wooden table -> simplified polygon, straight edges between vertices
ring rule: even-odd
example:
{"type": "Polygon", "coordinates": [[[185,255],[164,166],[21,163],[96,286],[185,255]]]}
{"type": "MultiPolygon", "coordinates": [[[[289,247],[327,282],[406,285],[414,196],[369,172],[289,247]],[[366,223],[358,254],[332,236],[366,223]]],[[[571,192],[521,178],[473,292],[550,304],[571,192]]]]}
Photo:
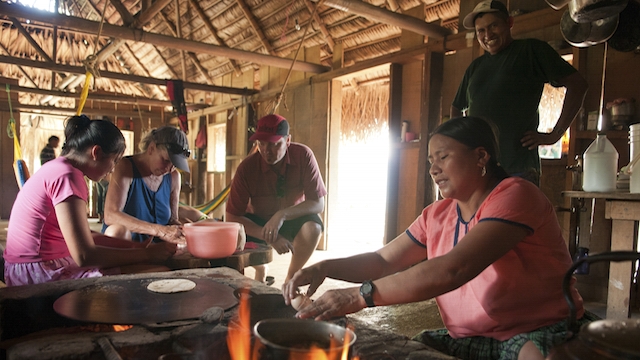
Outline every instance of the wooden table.
{"type": "MultiPolygon", "coordinates": [[[[611,219],[611,251],[636,251],[637,240],[636,235],[637,224],[640,220],[640,194],[631,193],[627,191],[605,192],[564,191],[562,195],[570,198],[593,199],[605,199],[605,219],[611,219]]],[[[629,317],[631,296],[631,286],[633,282],[633,270],[634,262],[611,262],[609,266],[609,274],[606,315],[607,319],[625,319],[629,317]]]]}
{"type": "Polygon", "coordinates": [[[200,268],[219,267],[225,266],[234,269],[243,274],[245,267],[266,264],[272,261],[272,247],[267,245],[257,244],[258,247],[254,249],[245,248],[245,250],[235,253],[229,257],[218,259],[204,259],[195,257],[187,251],[176,255],[169,259],[165,264],[172,270],[200,268]]]}

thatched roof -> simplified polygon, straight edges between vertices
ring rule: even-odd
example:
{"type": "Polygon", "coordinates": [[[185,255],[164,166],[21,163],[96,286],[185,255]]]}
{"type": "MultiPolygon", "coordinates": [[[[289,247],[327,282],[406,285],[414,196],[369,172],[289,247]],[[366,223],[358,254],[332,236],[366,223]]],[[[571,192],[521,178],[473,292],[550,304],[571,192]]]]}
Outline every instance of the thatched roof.
{"type": "MultiPolygon", "coordinates": [[[[92,90],[107,94],[120,94],[143,99],[168,100],[164,86],[145,82],[139,79],[182,79],[186,82],[221,87],[221,77],[232,73],[238,75],[250,69],[259,69],[263,62],[285,58],[296,52],[307,24],[311,22],[303,47],[320,46],[320,64],[326,67],[331,66],[335,44],[343,44],[345,66],[400,50],[401,27],[376,21],[374,16],[365,16],[349,11],[339,10],[335,0],[324,0],[319,3],[308,0],[157,0],[153,2],[132,0],[67,0],[60,2],[60,13],[69,15],[65,23],[60,23],[55,16],[37,18],[33,10],[14,3],[0,2],[0,45],[0,76],[17,79],[21,87],[77,92],[82,88],[84,76],[56,66],[70,66],[77,70],[90,55],[97,55],[100,60],[97,67],[100,72],[122,74],[128,81],[105,77],[97,78],[92,90]],[[182,41],[160,44],[145,34],[164,35],[162,42],[172,37],[202,44],[203,51],[182,51],[182,41]],[[259,55],[254,58],[242,56],[223,56],[203,48],[212,44],[227,49],[259,55]],[[142,41],[105,36],[107,24],[112,32],[117,26],[125,29],[122,34],[142,41]],[[98,40],[94,25],[102,22],[103,10],[105,27],[98,40]],[[7,15],[7,9],[13,9],[18,15],[7,15]],[[139,28],[141,32],[131,32],[130,27],[139,28]]],[[[460,0],[373,0],[366,4],[398,14],[421,5],[424,9],[424,22],[456,32],[460,0]]],[[[19,103],[73,108],[74,99],[22,92],[19,103]]],[[[389,75],[384,73],[367,75],[356,82],[379,81],[389,75]]],[[[339,0],[360,6],[361,0],[339,0]]]]}

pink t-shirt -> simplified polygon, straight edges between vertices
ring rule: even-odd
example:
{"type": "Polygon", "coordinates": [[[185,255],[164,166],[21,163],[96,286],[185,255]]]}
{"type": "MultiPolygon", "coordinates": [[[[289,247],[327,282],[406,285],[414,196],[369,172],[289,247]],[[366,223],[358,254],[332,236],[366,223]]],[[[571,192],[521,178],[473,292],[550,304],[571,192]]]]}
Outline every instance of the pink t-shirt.
{"type": "MultiPolygon", "coordinates": [[[[519,226],[528,230],[529,234],[511,250],[484,270],[475,278],[458,288],[436,298],[444,324],[454,338],[481,336],[504,340],[566,319],[570,311],[562,293],[562,280],[572,262],[552,205],[541,191],[531,183],[518,177],[511,177],[500,182],[483,202],[471,220],[466,224],[459,216],[457,201],[448,198],[429,205],[406,231],[413,240],[425,246],[429,259],[444,255],[451,251],[455,243],[465,241],[464,235],[481,221],[499,221],[519,226]]],[[[580,317],[584,314],[582,299],[572,284],[573,297],[580,317]]]]}
{"type": "Polygon", "coordinates": [[[11,211],[7,235],[7,242],[4,257],[7,262],[14,263],[24,263],[45,261],[65,257],[70,255],[69,251],[60,229],[54,207],[72,196],[76,196],[86,202],[88,197],[88,189],[82,172],[70,164],[66,157],[59,157],[48,162],[35,173],[25,184],[18,194],[11,211]]]}

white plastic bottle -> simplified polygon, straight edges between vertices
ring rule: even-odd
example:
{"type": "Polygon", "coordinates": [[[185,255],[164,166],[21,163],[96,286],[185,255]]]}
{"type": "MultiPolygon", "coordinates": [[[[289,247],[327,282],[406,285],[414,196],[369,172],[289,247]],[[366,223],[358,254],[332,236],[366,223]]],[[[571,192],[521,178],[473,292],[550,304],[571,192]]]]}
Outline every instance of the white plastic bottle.
{"type": "Polygon", "coordinates": [[[599,133],[596,138],[583,154],[583,165],[584,169],[583,176],[583,190],[591,192],[613,192],[616,188],[616,180],[619,154],[611,142],[609,141],[604,133],[599,133]]]}

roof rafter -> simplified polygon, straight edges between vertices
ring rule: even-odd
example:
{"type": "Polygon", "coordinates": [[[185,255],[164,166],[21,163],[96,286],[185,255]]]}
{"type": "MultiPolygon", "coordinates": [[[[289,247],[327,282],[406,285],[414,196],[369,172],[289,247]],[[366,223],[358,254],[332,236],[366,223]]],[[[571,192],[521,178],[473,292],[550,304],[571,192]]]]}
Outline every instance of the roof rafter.
{"type": "MultiPolygon", "coordinates": [[[[314,12],[314,5],[308,0],[303,0],[310,14],[313,14],[313,19],[318,25],[320,30],[324,36],[325,40],[331,51],[333,54],[335,43],[319,15],[318,12],[314,12]]],[[[320,4],[316,2],[315,6],[320,6],[320,4]]]]}
{"type": "Polygon", "coordinates": [[[246,4],[243,0],[236,0],[242,11],[249,22],[253,30],[257,35],[259,37],[260,41],[266,50],[268,54],[274,55],[275,54],[272,47],[257,21],[250,8],[246,4]]]}
{"type": "MultiPolygon", "coordinates": [[[[208,83],[213,84],[214,80],[209,76],[208,72],[200,62],[195,54],[191,52],[187,52],[187,54],[194,65],[207,81],[208,83]]],[[[177,33],[175,26],[165,14],[161,12],[160,14],[163,20],[166,24],[169,29],[176,37],[177,33]]]]}
{"type": "MultiPolygon", "coordinates": [[[[226,48],[210,44],[148,32],[138,29],[133,29],[104,23],[102,32],[106,35],[136,41],[141,41],[149,44],[165,46],[174,48],[226,57],[253,62],[259,64],[288,69],[291,67],[292,60],[284,58],[230,48],[226,48]]],[[[28,18],[32,20],[83,31],[87,33],[96,34],[100,23],[80,18],[48,13],[41,11],[26,8],[20,5],[9,4],[0,1],[0,13],[21,18],[28,18]]],[[[329,67],[302,61],[296,61],[293,66],[293,70],[314,73],[320,73],[328,71],[329,67]]]]}
{"type": "MultiPolygon", "coordinates": [[[[213,26],[206,15],[204,11],[200,6],[196,0],[188,0],[192,8],[194,9],[209,32],[214,38],[219,46],[229,47],[225,43],[223,39],[221,39],[217,33],[217,30],[213,26]]],[[[238,76],[242,74],[242,71],[238,63],[232,59],[228,59],[235,71],[238,76]]]]}
{"type": "MultiPolygon", "coordinates": [[[[17,65],[26,66],[42,69],[55,70],[59,72],[63,72],[77,74],[84,74],[86,70],[82,67],[58,64],[52,64],[34,60],[5,56],[0,56],[0,63],[5,63],[17,65]]],[[[187,82],[183,82],[184,88],[189,89],[232,94],[237,95],[244,95],[256,93],[256,90],[244,88],[243,89],[223,86],[209,85],[187,82]]],[[[105,78],[124,81],[145,83],[154,85],[165,86],[167,80],[146,77],[135,75],[118,73],[107,71],[102,71],[101,76],[105,78]]]]}

